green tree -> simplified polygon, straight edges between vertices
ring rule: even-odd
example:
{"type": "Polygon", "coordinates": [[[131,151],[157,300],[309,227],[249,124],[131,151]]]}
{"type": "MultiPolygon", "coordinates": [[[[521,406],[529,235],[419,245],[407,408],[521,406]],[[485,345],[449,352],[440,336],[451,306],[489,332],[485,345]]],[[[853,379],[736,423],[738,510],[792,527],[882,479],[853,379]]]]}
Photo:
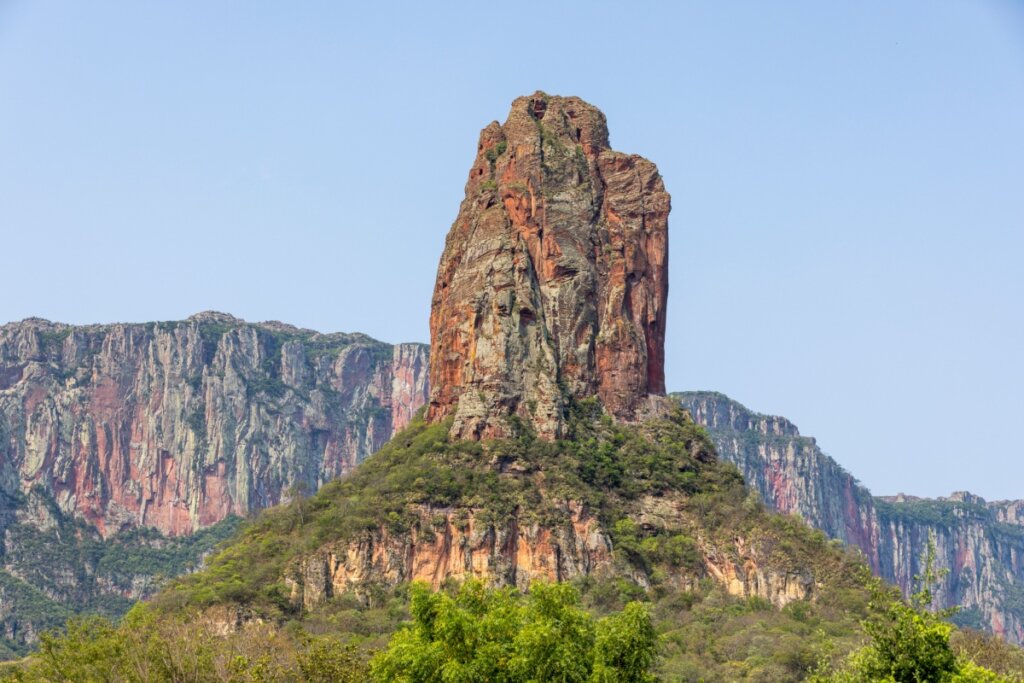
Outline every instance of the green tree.
{"type": "Polygon", "coordinates": [[[873,583],[872,616],[863,623],[864,630],[871,639],[870,644],[852,654],[841,669],[835,672],[820,672],[811,680],[821,683],[973,683],[998,682],[1007,680],[969,661],[958,659],[950,644],[950,636],[955,627],[943,620],[956,612],[955,608],[932,611],[933,597],[932,589],[944,575],[934,569],[935,547],[931,539],[926,552],[924,572],[917,578],[919,589],[906,601],[898,599],[891,588],[876,579],[873,583]]]}
{"type": "Polygon", "coordinates": [[[468,683],[484,682],[507,683],[554,681],[565,683],[646,683],[654,679],[650,672],[656,657],[656,634],[646,609],[638,603],[630,603],[623,612],[597,621],[580,607],[578,591],[566,584],[534,584],[525,600],[518,598],[511,589],[487,589],[478,581],[468,581],[453,596],[443,592],[434,593],[422,583],[412,586],[412,622],[394,635],[386,650],[378,654],[371,663],[372,676],[378,681],[468,683]]]}
{"type": "Polygon", "coordinates": [[[598,622],[596,639],[594,668],[591,680],[595,683],[653,682],[657,679],[650,672],[656,659],[656,634],[646,606],[637,602],[628,603],[621,613],[608,616],[598,622]]]}
{"type": "Polygon", "coordinates": [[[346,645],[334,640],[322,638],[312,640],[298,657],[297,666],[301,681],[312,683],[360,683],[366,679],[369,672],[365,660],[354,646],[346,645]]]}
{"type": "Polygon", "coordinates": [[[115,627],[107,620],[101,617],[89,617],[69,619],[65,633],[49,632],[41,634],[37,669],[31,679],[45,681],[93,681],[106,683],[118,680],[117,673],[124,655],[122,644],[115,627]]]}

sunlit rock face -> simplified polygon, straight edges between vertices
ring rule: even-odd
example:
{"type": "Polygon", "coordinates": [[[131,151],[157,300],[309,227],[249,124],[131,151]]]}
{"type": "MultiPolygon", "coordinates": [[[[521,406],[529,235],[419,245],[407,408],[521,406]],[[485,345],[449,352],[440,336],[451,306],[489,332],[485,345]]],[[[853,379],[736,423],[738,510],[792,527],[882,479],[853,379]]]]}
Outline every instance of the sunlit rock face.
{"type": "Polygon", "coordinates": [[[664,347],[670,198],[654,163],[610,149],[605,116],[580,98],[536,94],[516,99],[504,124],[493,122],[482,131],[459,213],[448,235],[437,276],[431,316],[431,394],[428,418],[435,421],[454,414],[453,436],[469,439],[508,435],[511,415],[519,417],[547,439],[561,435],[568,400],[597,396],[610,414],[627,422],[650,410],[649,396],[664,394],[664,347]]]}
{"type": "Polygon", "coordinates": [[[419,344],[386,345],[359,334],[321,334],[278,323],[250,324],[223,314],[205,313],[181,322],[104,325],[78,327],[33,320],[0,326],[0,489],[9,495],[39,487],[54,499],[63,512],[90,522],[106,536],[133,525],[153,527],[169,535],[186,534],[232,515],[243,515],[280,502],[296,484],[310,491],[348,471],[406,425],[427,397],[427,347],[419,344]]]}

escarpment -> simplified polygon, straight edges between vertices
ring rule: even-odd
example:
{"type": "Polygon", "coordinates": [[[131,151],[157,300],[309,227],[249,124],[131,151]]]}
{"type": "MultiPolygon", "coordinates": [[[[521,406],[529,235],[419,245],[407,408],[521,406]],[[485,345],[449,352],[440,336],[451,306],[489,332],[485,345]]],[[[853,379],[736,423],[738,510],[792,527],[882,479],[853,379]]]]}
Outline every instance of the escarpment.
{"type": "MultiPolygon", "coordinates": [[[[612,536],[584,502],[564,501],[564,519],[554,526],[521,520],[517,515],[500,523],[472,508],[440,508],[418,507],[411,519],[411,531],[397,534],[384,525],[349,543],[324,548],[294,564],[284,580],[293,604],[306,610],[317,609],[335,595],[353,593],[366,599],[373,588],[398,586],[411,581],[423,581],[438,589],[448,581],[483,580],[491,584],[527,588],[533,580],[551,582],[613,579],[625,572],[621,561],[617,563],[612,536]]],[[[809,568],[786,568],[767,555],[765,539],[737,537],[729,540],[702,540],[695,548],[696,564],[655,580],[641,569],[625,570],[631,580],[648,589],[654,580],[664,587],[691,592],[704,577],[713,580],[728,594],[740,598],[758,597],[777,607],[816,597],[815,576],[809,568]]],[[[644,517],[646,506],[672,510],[672,521],[645,530],[650,538],[668,537],[694,527],[682,500],[644,500],[638,513],[644,517]]]]}
{"type": "Polygon", "coordinates": [[[236,527],[238,518],[315,489],[350,470],[408,423],[427,398],[427,347],[419,344],[386,345],[359,334],[321,334],[278,323],[250,324],[223,314],[203,313],[182,322],[73,326],[32,319],[0,326],[0,594],[0,645],[18,654],[45,629],[60,625],[69,614],[80,611],[120,615],[136,600],[150,596],[165,578],[188,570],[236,527]]]}
{"type": "Polygon", "coordinates": [[[278,323],[249,324],[226,315],[207,313],[179,322],[75,327],[34,320],[0,326],[0,455],[4,469],[0,484],[8,495],[40,487],[64,513],[85,519],[105,536],[136,526],[153,527],[168,535],[187,534],[233,515],[243,515],[284,501],[293,486],[310,491],[348,471],[408,423],[426,397],[426,346],[413,344],[390,346],[361,335],[324,335],[278,323]]]}
{"type": "Polygon", "coordinates": [[[482,131],[459,213],[448,235],[438,271],[431,314],[431,394],[428,418],[435,421],[454,415],[453,434],[464,439],[508,436],[510,415],[523,420],[545,439],[562,436],[568,401],[597,395],[611,415],[630,422],[646,410],[649,396],[664,394],[664,344],[668,270],[668,218],[670,198],[654,163],[610,149],[605,117],[597,108],[577,98],[537,94],[516,99],[504,124],[492,123],[482,131]]]}
{"type": "Polygon", "coordinates": [[[987,630],[1017,644],[1024,642],[1024,534],[1023,501],[989,501],[962,491],[946,498],[928,499],[911,496],[875,497],[848,472],[821,450],[813,438],[801,435],[796,426],[784,418],[759,414],[716,392],[687,392],[672,395],[708,430],[719,456],[740,468],[746,482],[770,508],[782,513],[795,514],[832,537],[860,549],[875,574],[898,586],[907,596],[916,591],[929,543],[935,544],[935,566],[942,574],[933,590],[937,606],[961,608],[953,620],[970,627],[987,630]]]}
{"type": "Polygon", "coordinates": [[[877,515],[870,492],[836,462],[821,451],[814,438],[801,435],[797,427],[786,418],[755,413],[724,395],[716,392],[683,392],[672,394],[693,417],[696,422],[706,428],[714,441],[719,457],[733,463],[740,469],[748,486],[758,492],[764,502],[774,510],[787,514],[798,514],[810,524],[834,538],[863,549],[873,571],[879,572],[877,515]]]}

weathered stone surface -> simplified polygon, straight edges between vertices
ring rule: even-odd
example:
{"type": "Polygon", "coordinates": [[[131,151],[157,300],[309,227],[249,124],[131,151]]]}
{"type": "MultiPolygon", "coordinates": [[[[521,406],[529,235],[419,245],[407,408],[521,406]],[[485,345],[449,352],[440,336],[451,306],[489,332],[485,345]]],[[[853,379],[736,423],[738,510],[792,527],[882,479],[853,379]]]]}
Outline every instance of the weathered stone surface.
{"type": "Polygon", "coordinates": [[[813,438],[800,435],[795,425],[784,418],[757,414],[721,394],[710,392],[688,392],[674,395],[709,432],[721,457],[737,465],[747,482],[771,508],[784,513],[796,513],[828,535],[861,549],[875,573],[900,587],[907,595],[917,589],[915,577],[923,572],[923,560],[930,538],[935,544],[937,568],[949,570],[934,591],[938,606],[963,608],[955,620],[996,633],[1015,643],[1024,643],[1024,609],[1020,599],[1024,585],[1024,500],[991,502],[966,492],[953,493],[949,498],[927,499],[911,496],[875,497],[831,458],[822,452],[813,438]]]}
{"type": "Polygon", "coordinates": [[[930,539],[935,544],[935,565],[939,570],[948,569],[949,573],[941,578],[934,592],[938,605],[962,608],[953,620],[973,627],[990,631],[1018,644],[1024,643],[1024,608],[1019,597],[1024,593],[1024,533],[1019,521],[1005,522],[1008,510],[1020,509],[1022,501],[1002,501],[990,503],[975,495],[965,492],[957,492],[948,497],[927,499],[910,496],[876,497],[875,503],[879,536],[877,551],[880,562],[880,574],[907,592],[913,590],[924,568],[923,557],[930,539]]]}
{"type": "MultiPolygon", "coordinates": [[[[446,580],[480,579],[492,585],[527,588],[532,581],[566,581],[585,577],[604,578],[622,574],[627,569],[615,560],[611,538],[583,502],[569,500],[565,504],[565,522],[552,525],[522,522],[517,515],[497,523],[480,519],[475,510],[464,508],[419,508],[411,530],[396,533],[383,526],[351,543],[323,548],[300,559],[284,578],[294,604],[311,610],[338,594],[349,593],[365,596],[372,587],[394,586],[411,581],[424,581],[437,588],[446,580]]],[[[717,545],[709,539],[699,540],[703,569],[695,573],[678,573],[662,579],[680,590],[692,590],[704,576],[721,585],[728,593],[741,597],[761,597],[780,608],[794,600],[807,600],[815,598],[813,574],[809,571],[796,572],[774,565],[760,547],[761,540],[737,537],[728,545],[717,545]]],[[[683,514],[680,499],[673,496],[645,499],[640,519],[650,523],[650,515],[659,515],[659,523],[671,529],[696,529],[699,525],[683,514]]],[[[649,586],[650,577],[634,569],[628,577],[640,585],[649,586]]]]}
{"type": "Polygon", "coordinates": [[[405,425],[427,397],[426,346],[414,344],[385,345],[362,335],[324,335],[278,323],[248,324],[224,314],[206,313],[183,322],[75,327],[34,320],[0,326],[0,489],[9,494],[41,486],[67,514],[86,519],[106,536],[131,526],[149,526],[171,535],[184,534],[220,521],[230,514],[243,515],[280,502],[292,486],[301,485],[310,491],[350,470],[405,425]]]}
{"type": "Polygon", "coordinates": [[[613,559],[610,539],[584,505],[570,500],[567,504],[567,523],[553,528],[532,524],[522,525],[515,516],[501,524],[479,521],[472,510],[454,508],[418,510],[419,521],[410,532],[392,533],[385,527],[352,543],[333,549],[326,549],[304,558],[285,581],[292,589],[292,600],[311,609],[335,594],[353,592],[360,594],[373,585],[392,586],[411,581],[425,581],[437,588],[447,579],[463,580],[477,578],[498,585],[525,587],[533,580],[560,581],[590,575],[609,574],[613,559]]]}
{"type": "Polygon", "coordinates": [[[763,415],[753,412],[722,394],[714,392],[685,392],[672,394],[712,436],[719,456],[737,465],[749,487],[758,492],[764,502],[774,510],[788,514],[797,514],[832,537],[864,549],[873,571],[879,572],[878,558],[874,551],[878,544],[878,532],[872,495],[837,463],[821,451],[813,437],[802,436],[796,426],[783,417],[763,415]]]}
{"type": "Polygon", "coordinates": [[[654,164],[642,158],[610,150],[605,116],[580,98],[536,94],[515,100],[505,124],[492,123],[483,129],[459,214],[450,231],[440,263],[431,312],[431,396],[428,417],[435,421],[454,413],[453,435],[462,438],[486,438],[509,434],[508,416],[517,415],[547,439],[560,435],[568,398],[598,396],[607,410],[618,419],[631,420],[648,407],[648,396],[664,394],[664,347],[670,198],[654,164]]]}

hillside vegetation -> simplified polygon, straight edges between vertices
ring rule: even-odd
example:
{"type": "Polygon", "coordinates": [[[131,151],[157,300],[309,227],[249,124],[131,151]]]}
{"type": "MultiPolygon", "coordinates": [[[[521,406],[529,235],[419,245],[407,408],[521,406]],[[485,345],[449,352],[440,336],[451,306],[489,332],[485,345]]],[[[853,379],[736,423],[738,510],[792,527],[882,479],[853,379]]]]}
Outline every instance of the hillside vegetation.
{"type": "MultiPolygon", "coordinates": [[[[637,426],[621,426],[604,417],[596,403],[584,402],[573,410],[570,438],[552,442],[539,440],[520,424],[518,438],[485,442],[450,441],[447,423],[428,424],[419,419],[345,479],[328,484],[310,498],[269,510],[250,522],[202,571],[177,580],[150,603],[137,606],[119,627],[99,621],[72,623],[67,636],[45,638],[41,655],[15,669],[29,680],[156,680],[247,681],[365,680],[372,670],[379,680],[441,680],[428,677],[394,678],[398,660],[381,655],[396,631],[406,634],[391,644],[415,643],[411,594],[438,610],[467,609],[465,591],[450,580],[439,587],[452,602],[432,602],[427,587],[381,583],[338,594],[310,609],[293,599],[285,578],[303,558],[327,548],[340,548],[385,528],[395,535],[410,534],[423,522],[422,509],[457,509],[497,525],[510,518],[552,527],[566,522],[566,500],[584,500],[613,539],[614,555],[611,571],[578,576],[563,586],[572,593],[560,598],[567,609],[576,604],[593,618],[615,616],[614,624],[637,618],[637,603],[657,635],[657,659],[650,665],[660,679],[687,681],[798,681],[831,667],[868,642],[860,623],[872,614],[871,599],[894,605],[895,593],[872,584],[862,562],[795,518],[768,513],[746,489],[734,466],[718,461],[705,433],[683,413],[637,426]],[[777,606],[765,597],[734,595],[709,570],[709,562],[739,562],[738,538],[764,566],[813,574],[813,595],[777,606]],[[46,667],[61,659],[85,667],[114,667],[81,679],[46,667]],[[648,515],[652,500],[673,501],[679,516],[659,524],[648,515]],[[194,660],[196,669],[185,679],[173,673],[194,660]]],[[[497,600],[505,614],[518,614],[519,591],[503,592],[497,600]]],[[[586,681],[597,667],[598,655],[585,655],[584,677],[564,679],[586,681]]],[[[609,677],[601,680],[645,680],[609,677]]]]}

